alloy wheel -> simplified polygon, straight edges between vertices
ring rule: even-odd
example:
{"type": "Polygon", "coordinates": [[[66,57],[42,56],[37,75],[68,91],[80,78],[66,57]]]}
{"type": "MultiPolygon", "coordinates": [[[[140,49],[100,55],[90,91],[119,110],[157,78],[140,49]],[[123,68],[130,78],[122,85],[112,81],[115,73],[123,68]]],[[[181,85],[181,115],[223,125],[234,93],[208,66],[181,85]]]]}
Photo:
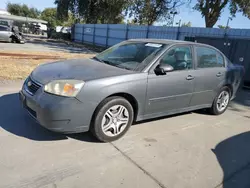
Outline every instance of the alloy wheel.
{"type": "Polygon", "coordinates": [[[122,105],[117,105],[113,106],[107,110],[102,119],[101,125],[103,133],[107,136],[111,137],[116,136],[120,134],[124,131],[128,124],[129,120],[129,116],[128,109],[122,105]]]}
{"type": "Polygon", "coordinates": [[[221,92],[217,100],[217,103],[216,103],[218,111],[220,112],[224,111],[227,107],[230,99],[230,95],[229,92],[224,90],[224,91],[221,92]]]}

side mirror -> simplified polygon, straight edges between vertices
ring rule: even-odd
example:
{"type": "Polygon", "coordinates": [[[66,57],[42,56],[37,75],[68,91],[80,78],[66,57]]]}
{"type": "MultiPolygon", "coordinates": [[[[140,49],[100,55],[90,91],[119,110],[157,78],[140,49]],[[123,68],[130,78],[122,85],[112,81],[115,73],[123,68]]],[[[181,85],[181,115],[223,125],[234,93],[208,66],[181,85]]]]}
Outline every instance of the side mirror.
{"type": "Polygon", "coordinates": [[[156,75],[163,75],[167,73],[168,72],[172,72],[174,69],[171,65],[167,64],[159,64],[155,69],[154,71],[156,75]]]}

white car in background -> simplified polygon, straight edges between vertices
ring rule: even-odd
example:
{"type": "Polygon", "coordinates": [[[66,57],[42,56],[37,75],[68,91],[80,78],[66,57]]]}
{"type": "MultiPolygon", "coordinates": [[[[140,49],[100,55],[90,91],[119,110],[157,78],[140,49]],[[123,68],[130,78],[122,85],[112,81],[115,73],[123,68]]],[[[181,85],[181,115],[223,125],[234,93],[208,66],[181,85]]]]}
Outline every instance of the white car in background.
{"type": "Polygon", "coordinates": [[[24,44],[25,42],[25,41],[21,32],[19,31],[17,26],[13,26],[11,30],[11,27],[3,25],[0,25],[0,41],[3,41],[15,43],[20,43],[24,44]]]}
{"type": "Polygon", "coordinates": [[[10,27],[2,25],[0,25],[0,41],[3,41],[12,42],[12,38],[13,32],[12,32],[10,27]]]}

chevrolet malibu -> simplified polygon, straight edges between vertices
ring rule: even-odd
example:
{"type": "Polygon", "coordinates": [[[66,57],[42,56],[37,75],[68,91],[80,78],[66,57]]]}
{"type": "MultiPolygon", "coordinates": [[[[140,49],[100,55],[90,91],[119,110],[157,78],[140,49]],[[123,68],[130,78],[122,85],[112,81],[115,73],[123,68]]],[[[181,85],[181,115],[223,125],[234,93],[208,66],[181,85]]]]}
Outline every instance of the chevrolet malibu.
{"type": "Polygon", "coordinates": [[[134,39],[119,43],[90,59],[74,59],[44,64],[37,67],[26,80],[20,92],[20,99],[24,108],[36,119],[39,124],[50,130],[63,133],[76,133],[90,131],[101,141],[106,142],[113,141],[123,136],[128,130],[133,122],[163,116],[205,108],[215,115],[222,114],[227,108],[229,103],[235,96],[244,72],[243,66],[234,65],[216,48],[203,44],[179,41],[152,39],[134,39]]]}

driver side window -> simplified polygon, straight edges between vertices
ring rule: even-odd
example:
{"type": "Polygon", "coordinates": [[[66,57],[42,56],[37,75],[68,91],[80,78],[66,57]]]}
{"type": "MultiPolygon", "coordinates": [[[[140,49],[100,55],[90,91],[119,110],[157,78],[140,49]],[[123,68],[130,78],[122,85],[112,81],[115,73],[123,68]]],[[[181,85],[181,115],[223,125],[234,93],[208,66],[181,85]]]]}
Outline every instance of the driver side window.
{"type": "Polygon", "coordinates": [[[191,49],[189,46],[176,46],[167,51],[167,52],[162,58],[160,62],[162,64],[167,64],[171,65],[174,69],[174,71],[179,70],[188,70],[193,68],[192,54],[191,49]]]}

